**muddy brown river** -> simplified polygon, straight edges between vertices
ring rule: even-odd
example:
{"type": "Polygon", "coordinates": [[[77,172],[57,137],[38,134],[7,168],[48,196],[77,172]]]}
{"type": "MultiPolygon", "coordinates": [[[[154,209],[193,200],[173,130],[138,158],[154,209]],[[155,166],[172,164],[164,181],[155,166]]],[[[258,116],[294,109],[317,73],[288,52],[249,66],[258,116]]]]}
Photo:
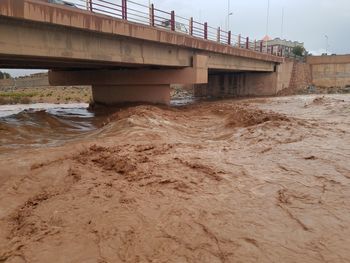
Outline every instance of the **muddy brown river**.
{"type": "Polygon", "coordinates": [[[174,107],[138,106],[119,109],[113,113],[99,114],[88,112],[84,108],[28,110],[0,117],[0,262],[73,262],[103,263],[108,262],[245,262],[350,262],[350,95],[304,96],[200,102],[191,105],[174,107]]]}

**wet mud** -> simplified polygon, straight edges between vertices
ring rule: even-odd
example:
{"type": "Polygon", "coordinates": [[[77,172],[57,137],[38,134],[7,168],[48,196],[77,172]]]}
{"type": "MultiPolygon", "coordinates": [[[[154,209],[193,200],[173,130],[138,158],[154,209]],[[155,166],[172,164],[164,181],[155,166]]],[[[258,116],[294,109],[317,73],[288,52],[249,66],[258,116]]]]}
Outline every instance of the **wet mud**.
{"type": "Polygon", "coordinates": [[[53,147],[6,148],[0,156],[0,262],[209,262],[349,262],[350,254],[350,95],[326,95],[202,102],[177,108],[150,106],[140,106],[124,108],[109,116],[105,124],[59,146],[53,147]]]}

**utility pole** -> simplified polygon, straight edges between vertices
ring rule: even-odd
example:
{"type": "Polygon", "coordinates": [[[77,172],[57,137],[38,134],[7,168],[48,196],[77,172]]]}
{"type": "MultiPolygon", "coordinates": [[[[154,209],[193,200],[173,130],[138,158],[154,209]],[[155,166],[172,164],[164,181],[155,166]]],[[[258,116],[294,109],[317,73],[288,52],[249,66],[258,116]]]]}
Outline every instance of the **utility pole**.
{"type": "MultiPolygon", "coordinates": [[[[267,13],[266,28],[266,37],[268,36],[269,24],[269,18],[270,4],[270,0],[266,0],[268,1],[267,6],[267,13]]],[[[266,53],[268,53],[268,42],[267,39],[265,44],[266,46],[266,53]]]]}
{"type": "Polygon", "coordinates": [[[267,9],[267,13],[266,28],[266,35],[268,35],[269,25],[269,18],[270,4],[270,0],[266,0],[268,1],[267,9]]]}
{"type": "Polygon", "coordinates": [[[230,15],[230,0],[228,0],[228,5],[227,20],[228,20],[227,23],[227,31],[229,31],[230,25],[229,17],[230,15]]]}
{"type": "Polygon", "coordinates": [[[151,0],[148,0],[149,14],[149,18],[150,24],[152,19],[151,5],[151,0]]]}
{"type": "Polygon", "coordinates": [[[227,20],[226,22],[227,32],[230,31],[230,16],[234,15],[233,14],[233,12],[230,12],[230,0],[228,0],[228,4],[227,15],[226,20],[227,20]]]}
{"type": "Polygon", "coordinates": [[[281,29],[281,39],[283,39],[284,24],[284,6],[282,9],[282,14],[281,29]]]}

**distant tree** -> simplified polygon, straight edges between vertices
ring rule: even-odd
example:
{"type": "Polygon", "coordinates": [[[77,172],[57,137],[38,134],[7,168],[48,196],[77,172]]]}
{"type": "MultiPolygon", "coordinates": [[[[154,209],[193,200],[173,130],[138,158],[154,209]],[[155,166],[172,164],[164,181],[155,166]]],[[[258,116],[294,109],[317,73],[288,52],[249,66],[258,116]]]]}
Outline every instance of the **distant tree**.
{"type": "Polygon", "coordinates": [[[0,71],[0,79],[7,79],[11,78],[11,75],[8,73],[0,71]]]}
{"type": "Polygon", "coordinates": [[[305,48],[302,46],[295,46],[292,51],[293,54],[297,56],[304,56],[306,52],[305,48]]]}

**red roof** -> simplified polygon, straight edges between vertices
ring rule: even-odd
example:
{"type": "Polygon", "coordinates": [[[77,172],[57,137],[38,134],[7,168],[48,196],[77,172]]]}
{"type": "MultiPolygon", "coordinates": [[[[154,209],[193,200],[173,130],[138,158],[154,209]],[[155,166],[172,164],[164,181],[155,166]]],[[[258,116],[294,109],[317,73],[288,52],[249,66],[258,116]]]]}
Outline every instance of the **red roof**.
{"type": "Polygon", "coordinates": [[[264,41],[268,41],[272,40],[270,36],[267,35],[266,34],[262,40],[264,41]]]}

